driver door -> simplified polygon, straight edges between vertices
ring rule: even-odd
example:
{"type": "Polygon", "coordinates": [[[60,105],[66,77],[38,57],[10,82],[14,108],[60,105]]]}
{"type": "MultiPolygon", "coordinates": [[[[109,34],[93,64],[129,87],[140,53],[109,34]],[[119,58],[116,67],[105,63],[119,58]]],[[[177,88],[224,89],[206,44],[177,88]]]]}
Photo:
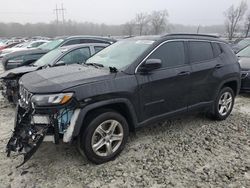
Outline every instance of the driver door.
{"type": "Polygon", "coordinates": [[[155,50],[147,59],[160,59],[162,63],[162,67],[158,69],[147,72],[137,72],[136,75],[139,85],[139,92],[141,107],[141,115],[142,113],[141,121],[149,120],[155,118],[153,117],[165,116],[181,112],[187,112],[187,100],[189,96],[190,85],[190,78],[191,66],[187,63],[186,52],[186,44],[181,41],[174,41],[165,43],[155,50]]]}

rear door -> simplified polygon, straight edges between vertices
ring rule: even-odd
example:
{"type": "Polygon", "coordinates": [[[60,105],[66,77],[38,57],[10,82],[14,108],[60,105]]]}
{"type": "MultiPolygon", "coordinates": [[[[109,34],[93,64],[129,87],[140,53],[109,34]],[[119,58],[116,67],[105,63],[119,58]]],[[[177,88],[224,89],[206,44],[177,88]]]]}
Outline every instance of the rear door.
{"type": "Polygon", "coordinates": [[[192,72],[190,76],[191,82],[192,82],[192,86],[189,100],[189,104],[190,108],[192,107],[197,108],[205,106],[209,104],[213,101],[214,93],[218,85],[218,79],[214,73],[223,66],[220,57],[221,50],[219,45],[212,43],[208,41],[189,41],[189,60],[192,68],[192,72]]]}
{"type": "Polygon", "coordinates": [[[183,112],[187,111],[187,99],[189,95],[190,83],[189,75],[191,71],[191,68],[187,61],[185,50],[185,43],[181,41],[171,41],[173,42],[168,42],[162,45],[150,55],[147,59],[161,59],[162,63],[162,68],[153,71],[146,74],[138,72],[136,75],[140,88],[139,92],[141,105],[142,114],[144,115],[143,119],[150,119],[157,116],[162,115],[166,115],[175,113],[179,112],[183,112]]]}

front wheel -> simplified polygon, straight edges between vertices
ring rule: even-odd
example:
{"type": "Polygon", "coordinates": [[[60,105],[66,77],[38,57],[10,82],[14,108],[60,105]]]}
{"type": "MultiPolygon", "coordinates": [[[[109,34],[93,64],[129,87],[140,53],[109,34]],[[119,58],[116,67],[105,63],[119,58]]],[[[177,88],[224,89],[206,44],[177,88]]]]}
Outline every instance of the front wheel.
{"type": "Polygon", "coordinates": [[[90,161],[96,164],[101,164],[109,161],[114,159],[123,150],[128,138],[129,130],[128,125],[126,120],[123,116],[116,112],[112,111],[101,112],[97,113],[90,118],[88,125],[86,129],[82,131],[78,140],[78,148],[81,154],[83,154],[83,152],[90,161]]]}
{"type": "Polygon", "coordinates": [[[214,109],[212,115],[213,118],[217,120],[224,120],[229,116],[232,111],[234,104],[235,99],[235,95],[232,89],[228,87],[224,87],[220,92],[216,100],[214,105],[214,109]]]}

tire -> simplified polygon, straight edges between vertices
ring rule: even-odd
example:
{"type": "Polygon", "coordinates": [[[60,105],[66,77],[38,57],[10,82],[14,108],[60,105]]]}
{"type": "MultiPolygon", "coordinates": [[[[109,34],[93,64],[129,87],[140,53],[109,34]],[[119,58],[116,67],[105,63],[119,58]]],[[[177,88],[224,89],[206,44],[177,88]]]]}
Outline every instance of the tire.
{"type": "Polygon", "coordinates": [[[235,99],[235,95],[233,90],[229,87],[225,87],[223,88],[222,88],[217,97],[215,101],[211,115],[211,116],[213,119],[221,121],[226,119],[231,113],[234,105],[235,99]],[[231,102],[229,105],[229,98],[231,98],[231,102]],[[226,102],[226,101],[226,97],[228,102],[226,102]],[[225,100],[225,101],[224,103],[223,100],[225,100]],[[227,104],[227,108],[226,106],[227,104]],[[223,109],[224,107],[224,111],[223,109]]]}
{"type": "Polygon", "coordinates": [[[120,114],[114,111],[110,110],[104,110],[102,111],[98,111],[94,113],[91,117],[87,117],[87,120],[85,124],[87,128],[82,130],[78,138],[78,149],[81,154],[86,156],[88,160],[96,164],[101,164],[115,159],[121,152],[124,148],[128,138],[129,133],[129,129],[128,124],[125,118],[120,114]],[[113,129],[110,127],[114,127],[113,129]]]}

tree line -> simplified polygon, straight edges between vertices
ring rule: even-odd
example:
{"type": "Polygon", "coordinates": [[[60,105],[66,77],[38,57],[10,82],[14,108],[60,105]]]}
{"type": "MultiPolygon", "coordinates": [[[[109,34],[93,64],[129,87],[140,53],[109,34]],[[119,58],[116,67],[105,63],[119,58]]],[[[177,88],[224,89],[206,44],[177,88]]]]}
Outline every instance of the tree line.
{"type": "Polygon", "coordinates": [[[229,40],[231,40],[236,37],[248,37],[250,33],[250,11],[248,11],[248,7],[246,1],[242,1],[238,6],[231,5],[225,12],[224,15],[225,13],[226,22],[225,20],[226,31],[228,35],[229,40]]]}
{"type": "Polygon", "coordinates": [[[230,40],[237,35],[236,34],[244,31],[246,37],[249,33],[250,27],[250,13],[245,17],[247,10],[246,2],[243,1],[238,7],[232,6],[225,12],[226,22],[226,28],[222,25],[203,26],[199,26],[176,24],[171,23],[168,21],[169,15],[167,10],[154,11],[150,13],[142,12],[135,15],[134,19],[131,20],[124,24],[116,25],[98,24],[90,22],[77,22],[70,20],[66,21],[63,23],[54,21],[50,23],[39,23],[33,24],[29,23],[25,24],[15,23],[0,23],[0,37],[23,37],[44,36],[51,37],[67,35],[87,35],[110,36],[119,36],[150,35],[154,35],[166,33],[204,33],[217,34],[223,36],[227,35],[230,40]],[[243,23],[245,23],[243,28],[243,23]]]}

